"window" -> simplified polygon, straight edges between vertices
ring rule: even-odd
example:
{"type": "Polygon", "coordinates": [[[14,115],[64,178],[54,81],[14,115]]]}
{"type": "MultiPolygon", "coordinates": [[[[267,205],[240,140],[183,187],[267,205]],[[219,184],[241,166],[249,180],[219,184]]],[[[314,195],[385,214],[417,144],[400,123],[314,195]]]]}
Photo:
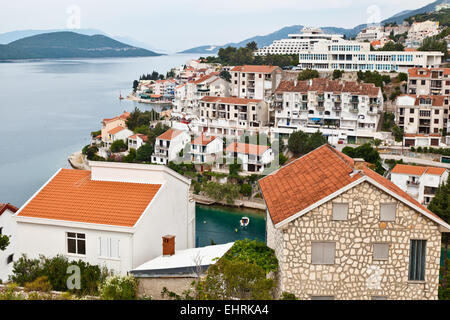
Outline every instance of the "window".
{"type": "Polygon", "coordinates": [[[100,257],[107,258],[120,258],[119,249],[119,245],[120,241],[119,239],[104,237],[99,237],[99,253],[100,257]]]}
{"type": "Polygon", "coordinates": [[[14,254],[12,254],[8,256],[7,260],[7,264],[11,264],[14,260],[14,254]]]}
{"type": "Polygon", "coordinates": [[[389,256],[389,244],[385,243],[376,243],[374,244],[373,245],[373,260],[376,261],[383,261],[388,260],[389,256]]]}
{"type": "Polygon", "coordinates": [[[330,265],[334,264],[335,258],[335,252],[336,244],[333,242],[313,242],[312,245],[312,264],[321,264],[330,265]]]}
{"type": "Polygon", "coordinates": [[[334,296],[311,296],[311,300],[334,300],[334,296]]]}
{"type": "Polygon", "coordinates": [[[380,220],[383,221],[395,221],[396,213],[396,203],[385,203],[380,205],[380,220]]]}
{"type": "Polygon", "coordinates": [[[333,203],[333,220],[336,221],[343,221],[347,220],[348,216],[349,203],[333,203]]]}
{"type": "Polygon", "coordinates": [[[71,233],[67,233],[67,245],[68,253],[73,254],[85,255],[86,253],[86,239],[85,234],[71,233]]]}
{"type": "Polygon", "coordinates": [[[410,250],[409,273],[409,281],[425,281],[425,264],[426,244],[427,240],[411,240],[410,245],[410,250]]]}
{"type": "Polygon", "coordinates": [[[372,296],[371,300],[387,300],[387,297],[385,296],[372,296]]]}

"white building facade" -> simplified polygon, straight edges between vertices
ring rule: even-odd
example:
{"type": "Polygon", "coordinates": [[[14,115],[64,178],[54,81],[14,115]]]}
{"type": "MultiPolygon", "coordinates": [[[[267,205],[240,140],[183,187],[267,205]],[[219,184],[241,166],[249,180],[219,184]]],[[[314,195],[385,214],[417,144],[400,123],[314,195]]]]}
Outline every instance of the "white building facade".
{"type": "Polygon", "coordinates": [[[157,138],[155,144],[155,150],[152,156],[152,163],[156,164],[160,164],[167,165],[171,161],[175,160],[179,155],[179,154],[191,140],[190,135],[185,131],[174,129],[169,129],[169,130],[157,138]]]}
{"type": "Polygon", "coordinates": [[[18,258],[17,251],[17,230],[15,221],[13,216],[17,211],[19,209],[9,204],[0,204],[0,236],[9,236],[9,244],[4,251],[0,251],[0,280],[4,282],[8,281],[8,277],[12,274],[14,260],[18,258]]]}

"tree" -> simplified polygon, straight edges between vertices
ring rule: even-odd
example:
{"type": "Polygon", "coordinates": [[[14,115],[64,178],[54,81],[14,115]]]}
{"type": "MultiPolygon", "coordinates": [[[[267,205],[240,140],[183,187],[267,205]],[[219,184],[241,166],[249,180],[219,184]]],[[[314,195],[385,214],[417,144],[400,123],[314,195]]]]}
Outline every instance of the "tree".
{"type": "Polygon", "coordinates": [[[249,184],[243,184],[241,187],[240,191],[241,193],[242,194],[247,197],[250,197],[252,193],[253,189],[251,185],[249,184]]]}
{"type": "Polygon", "coordinates": [[[247,43],[246,48],[250,49],[253,52],[258,50],[258,47],[256,42],[254,41],[247,43]]]}
{"type": "MultiPolygon", "coordinates": [[[[428,209],[437,215],[446,222],[450,224],[450,176],[448,180],[437,189],[435,196],[429,204],[428,209]]],[[[450,241],[450,237],[448,233],[442,233],[442,240],[444,244],[444,249],[445,255],[443,271],[442,284],[444,291],[447,290],[448,282],[448,261],[447,257],[449,246],[450,241]]]]}
{"type": "Polygon", "coordinates": [[[299,155],[306,154],[307,152],[307,146],[309,137],[308,136],[305,132],[301,131],[296,131],[291,134],[288,141],[288,147],[291,152],[295,155],[299,155]]]}
{"type": "Polygon", "coordinates": [[[319,131],[317,131],[308,138],[307,147],[306,153],[307,151],[307,153],[312,151],[325,144],[328,142],[327,138],[319,131]]]}
{"type": "Polygon", "coordinates": [[[145,143],[137,150],[136,154],[135,161],[139,163],[146,162],[150,162],[152,154],[153,154],[154,148],[150,143],[145,143]]]}
{"type": "Polygon", "coordinates": [[[339,70],[337,70],[337,69],[333,71],[332,79],[334,80],[339,79],[341,78],[344,72],[345,71],[339,70]]]}
{"type": "Polygon", "coordinates": [[[375,139],[371,141],[371,145],[372,144],[376,147],[376,151],[378,152],[378,148],[382,143],[383,141],[379,139],[375,139]]]}
{"type": "Polygon", "coordinates": [[[139,85],[139,81],[135,80],[134,79],[133,85],[133,89],[135,93],[139,85]]]}
{"type": "Polygon", "coordinates": [[[231,75],[228,71],[224,70],[222,70],[219,75],[219,77],[227,81],[227,82],[231,82],[231,75]]]}
{"type": "Polygon", "coordinates": [[[137,155],[136,149],[132,148],[131,148],[128,155],[124,156],[122,160],[123,162],[127,163],[131,163],[135,162],[135,159],[137,155]]]}
{"type": "Polygon", "coordinates": [[[407,81],[408,79],[408,75],[405,73],[399,73],[398,76],[398,81],[400,82],[407,81]]]}
{"type": "Polygon", "coordinates": [[[403,129],[402,129],[395,124],[392,128],[392,132],[396,141],[398,142],[402,142],[403,141],[404,133],[403,129]]]}
{"type": "Polygon", "coordinates": [[[396,43],[392,41],[390,41],[387,43],[381,48],[377,51],[404,51],[404,46],[400,43],[396,43]]]}
{"type": "Polygon", "coordinates": [[[319,78],[320,76],[319,72],[316,70],[315,70],[308,69],[301,71],[298,76],[298,80],[307,80],[315,78],[319,78]]]}
{"type": "Polygon", "coordinates": [[[444,53],[444,59],[447,59],[449,56],[447,48],[447,43],[445,40],[441,40],[436,37],[428,37],[423,41],[422,46],[417,50],[422,51],[439,51],[444,53]]]}
{"type": "Polygon", "coordinates": [[[110,147],[111,152],[115,153],[122,152],[126,151],[128,148],[127,144],[122,140],[116,140],[118,141],[114,141],[111,145],[111,149],[110,147]]]}
{"type": "Polygon", "coordinates": [[[0,235],[0,251],[5,251],[8,246],[9,246],[10,242],[10,238],[6,235],[0,235]]]}

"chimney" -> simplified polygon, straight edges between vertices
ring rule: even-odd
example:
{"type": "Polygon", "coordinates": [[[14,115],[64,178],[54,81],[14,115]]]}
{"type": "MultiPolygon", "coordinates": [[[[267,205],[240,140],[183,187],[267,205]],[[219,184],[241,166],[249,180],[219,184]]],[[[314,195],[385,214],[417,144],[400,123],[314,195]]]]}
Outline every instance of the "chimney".
{"type": "Polygon", "coordinates": [[[355,170],[362,170],[366,167],[365,160],[361,158],[356,158],[354,159],[353,159],[355,164],[354,167],[355,170]]]}
{"type": "Polygon", "coordinates": [[[175,255],[175,236],[168,235],[163,237],[163,256],[171,256],[175,255]]]}

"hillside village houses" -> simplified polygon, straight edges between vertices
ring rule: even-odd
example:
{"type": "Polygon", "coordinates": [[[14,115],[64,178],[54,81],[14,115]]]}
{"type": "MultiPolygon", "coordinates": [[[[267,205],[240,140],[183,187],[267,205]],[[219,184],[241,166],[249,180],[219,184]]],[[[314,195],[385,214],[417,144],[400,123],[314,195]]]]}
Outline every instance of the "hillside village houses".
{"type": "Polygon", "coordinates": [[[220,137],[212,136],[208,136],[204,134],[201,134],[192,141],[191,146],[190,153],[192,162],[197,163],[214,163],[222,157],[223,153],[223,147],[224,141],[220,137]]]}
{"type": "Polygon", "coordinates": [[[442,232],[450,232],[450,226],[393,183],[365,166],[364,160],[352,159],[328,145],[325,145],[258,181],[267,207],[267,245],[274,249],[279,262],[278,281],[278,292],[290,292],[302,300],[323,300],[327,299],[346,300],[358,299],[367,300],[438,299],[438,293],[442,232]]]}
{"type": "Polygon", "coordinates": [[[166,165],[170,162],[174,160],[178,157],[180,152],[184,149],[187,144],[191,142],[191,138],[188,132],[176,129],[170,129],[164,133],[156,138],[155,147],[154,153],[151,160],[155,164],[161,164],[166,165]]]}
{"type": "Polygon", "coordinates": [[[5,235],[10,237],[9,242],[10,242],[5,251],[0,251],[0,281],[6,282],[13,269],[13,265],[14,259],[18,257],[16,254],[17,239],[17,235],[16,226],[13,215],[20,209],[10,204],[4,204],[0,203],[0,236],[5,235]]]}
{"type": "Polygon", "coordinates": [[[129,137],[128,138],[128,150],[130,150],[132,148],[136,150],[137,150],[144,144],[148,141],[148,137],[146,135],[142,134],[135,134],[129,137]]]}
{"type": "Polygon", "coordinates": [[[14,249],[14,256],[18,257],[24,254],[31,258],[38,258],[40,254],[50,258],[62,254],[72,260],[80,259],[91,264],[105,266],[116,273],[124,275],[131,270],[152,259],[161,255],[162,237],[169,234],[176,238],[174,246],[177,250],[195,248],[195,204],[189,197],[190,180],[163,166],[101,162],[90,162],[91,171],[61,169],[32,196],[17,212],[15,216],[17,240],[14,249]]]}
{"type": "Polygon", "coordinates": [[[408,70],[408,94],[427,95],[450,95],[450,68],[412,68],[408,70]]]}
{"type": "Polygon", "coordinates": [[[125,139],[129,136],[125,136],[131,132],[130,135],[134,134],[130,131],[121,132],[125,129],[127,129],[126,122],[131,113],[127,112],[123,112],[122,114],[116,117],[108,119],[102,119],[101,139],[104,144],[109,148],[112,143],[118,139],[125,139]]]}
{"type": "Polygon", "coordinates": [[[448,170],[444,168],[430,167],[406,165],[402,164],[397,164],[390,173],[390,180],[401,189],[407,192],[411,196],[417,200],[422,204],[428,206],[434,197],[439,186],[446,183],[449,175],[448,170]]]}
{"type": "Polygon", "coordinates": [[[298,130],[313,133],[320,129],[324,135],[335,137],[335,139],[355,141],[358,139],[375,138],[378,124],[383,107],[383,97],[381,89],[372,84],[359,83],[348,81],[330,80],[321,78],[304,81],[282,81],[276,90],[271,107],[272,117],[276,127],[275,131],[291,133],[298,130]]]}
{"type": "Polygon", "coordinates": [[[428,20],[429,21],[418,22],[414,22],[411,26],[408,32],[408,36],[405,42],[405,45],[410,48],[419,48],[422,44],[425,38],[435,36],[440,33],[439,22],[432,21],[428,20]]]}
{"type": "MultiPolygon", "coordinates": [[[[271,164],[274,160],[274,153],[271,147],[263,145],[250,144],[238,142],[233,142],[227,146],[225,151],[226,153],[227,159],[236,159],[241,166],[244,173],[255,173],[262,174],[271,164]]],[[[217,164],[217,167],[220,168],[220,164],[217,164]]]]}

